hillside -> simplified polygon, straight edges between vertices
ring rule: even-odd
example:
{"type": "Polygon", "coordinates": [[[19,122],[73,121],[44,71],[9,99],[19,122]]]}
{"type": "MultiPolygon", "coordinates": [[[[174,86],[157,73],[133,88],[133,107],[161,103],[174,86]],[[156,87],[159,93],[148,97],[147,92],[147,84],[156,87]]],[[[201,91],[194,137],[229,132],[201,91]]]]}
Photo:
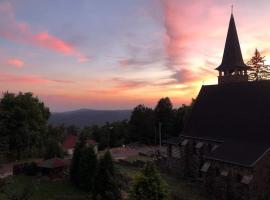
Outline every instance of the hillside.
{"type": "Polygon", "coordinates": [[[120,120],[129,119],[130,116],[132,111],[130,110],[99,110],[83,109],[79,109],[81,110],[76,110],[72,111],[57,113],[52,113],[50,118],[49,120],[49,124],[56,125],[62,124],[69,125],[75,125],[80,127],[92,125],[97,124],[97,125],[101,125],[107,122],[111,122],[120,120]]]}

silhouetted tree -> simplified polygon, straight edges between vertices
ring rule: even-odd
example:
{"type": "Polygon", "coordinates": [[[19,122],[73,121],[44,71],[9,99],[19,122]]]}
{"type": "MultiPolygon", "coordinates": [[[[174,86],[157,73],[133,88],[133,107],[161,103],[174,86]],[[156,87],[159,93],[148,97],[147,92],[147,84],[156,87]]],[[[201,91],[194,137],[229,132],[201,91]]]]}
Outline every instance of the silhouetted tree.
{"type": "Polygon", "coordinates": [[[155,108],[155,123],[157,128],[159,128],[159,126],[161,126],[162,138],[167,138],[173,135],[174,135],[173,131],[173,123],[174,117],[173,106],[169,98],[167,97],[165,98],[161,98],[158,102],[155,108]]]}
{"type": "Polygon", "coordinates": [[[45,140],[46,138],[49,139],[53,139],[59,142],[60,143],[62,143],[63,142],[65,137],[66,137],[67,130],[65,126],[62,124],[63,125],[51,126],[53,125],[48,125],[48,131],[46,135],[46,136],[45,140]]]}
{"type": "Polygon", "coordinates": [[[94,187],[97,170],[97,157],[92,145],[88,147],[84,148],[81,153],[81,155],[79,161],[78,175],[79,183],[80,188],[88,192],[92,191],[93,187],[94,187]]]}
{"type": "Polygon", "coordinates": [[[107,151],[101,159],[99,163],[99,167],[98,172],[95,183],[95,187],[93,191],[93,196],[94,200],[118,200],[122,199],[120,189],[120,183],[116,175],[115,169],[114,167],[113,160],[109,151],[107,151]]]}
{"type": "Polygon", "coordinates": [[[129,125],[130,123],[130,135],[131,141],[139,141],[143,143],[154,143],[155,141],[155,123],[154,119],[155,119],[154,115],[154,111],[150,108],[147,107],[143,105],[139,105],[134,108],[130,118],[129,125]]]}
{"type": "Polygon", "coordinates": [[[77,143],[76,144],[73,154],[72,161],[71,159],[70,172],[70,179],[73,184],[77,186],[79,186],[79,177],[78,172],[79,168],[80,160],[82,153],[82,152],[86,145],[86,137],[82,134],[81,134],[77,143]]]}
{"type": "Polygon", "coordinates": [[[168,192],[166,183],[162,180],[159,173],[153,163],[146,163],[145,167],[143,169],[140,174],[135,177],[134,183],[131,191],[129,196],[129,200],[167,200],[168,198],[168,192]]]}
{"type": "Polygon", "coordinates": [[[0,101],[0,137],[8,136],[9,150],[10,152],[14,153],[16,158],[20,160],[22,156],[33,156],[40,153],[41,147],[43,143],[43,138],[46,133],[47,129],[47,121],[50,115],[49,109],[45,107],[43,102],[40,102],[37,97],[33,97],[33,93],[20,93],[16,94],[7,92],[3,94],[3,97],[0,101]]]}
{"type": "Polygon", "coordinates": [[[75,125],[71,125],[66,128],[67,129],[67,133],[73,135],[78,135],[79,131],[80,133],[80,128],[75,125]]]}
{"type": "Polygon", "coordinates": [[[269,79],[270,77],[270,70],[269,65],[265,65],[265,56],[261,56],[260,52],[256,49],[253,57],[249,60],[247,64],[250,66],[249,73],[249,80],[253,81],[264,80],[269,79]]]}
{"type": "Polygon", "coordinates": [[[51,138],[47,140],[45,144],[45,152],[43,157],[45,158],[43,159],[48,159],[56,157],[63,157],[64,153],[59,143],[56,139],[52,138],[51,138]]]}

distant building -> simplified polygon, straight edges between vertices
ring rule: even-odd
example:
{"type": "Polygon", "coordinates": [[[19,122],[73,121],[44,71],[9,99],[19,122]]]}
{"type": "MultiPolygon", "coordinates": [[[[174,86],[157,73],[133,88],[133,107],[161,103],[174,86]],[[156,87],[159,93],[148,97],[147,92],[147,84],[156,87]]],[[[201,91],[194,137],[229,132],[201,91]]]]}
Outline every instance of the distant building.
{"type": "MultiPolygon", "coordinates": [[[[66,137],[62,145],[63,150],[64,150],[69,154],[67,155],[72,156],[74,151],[74,149],[79,138],[77,135],[70,135],[66,137]]],[[[98,143],[94,140],[87,140],[87,145],[93,145],[94,149],[94,150],[97,154],[98,150],[98,143]]]]}
{"type": "Polygon", "coordinates": [[[242,55],[235,25],[234,16],[231,15],[225,46],[222,62],[216,69],[219,73],[218,80],[218,85],[212,85],[202,86],[192,110],[191,115],[181,135],[177,138],[172,138],[164,142],[167,146],[167,168],[179,173],[202,181],[207,187],[208,191],[215,195],[219,199],[256,199],[265,198],[270,192],[270,85],[270,81],[257,81],[249,82],[247,72],[249,68],[243,61],[242,55]]]}

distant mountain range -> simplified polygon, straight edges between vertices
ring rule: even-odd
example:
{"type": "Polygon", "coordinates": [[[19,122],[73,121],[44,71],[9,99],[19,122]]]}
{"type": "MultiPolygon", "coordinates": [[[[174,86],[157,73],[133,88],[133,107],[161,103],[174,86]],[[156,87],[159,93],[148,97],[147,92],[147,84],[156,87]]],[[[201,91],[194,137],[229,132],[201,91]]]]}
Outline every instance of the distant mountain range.
{"type": "Polygon", "coordinates": [[[83,109],[79,109],[81,110],[77,110],[65,112],[52,113],[51,116],[49,120],[49,124],[56,125],[64,124],[67,125],[75,125],[81,127],[88,126],[96,124],[97,125],[102,125],[106,123],[107,122],[112,122],[127,119],[129,119],[132,111],[130,110],[101,110],[83,109]]]}

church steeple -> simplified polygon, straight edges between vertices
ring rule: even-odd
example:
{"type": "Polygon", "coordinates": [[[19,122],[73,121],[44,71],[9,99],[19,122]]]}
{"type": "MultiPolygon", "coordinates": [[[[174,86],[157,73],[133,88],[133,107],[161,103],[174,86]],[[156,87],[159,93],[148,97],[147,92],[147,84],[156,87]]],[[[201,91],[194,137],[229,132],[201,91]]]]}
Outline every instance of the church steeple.
{"type": "Polygon", "coordinates": [[[248,77],[247,72],[248,66],[244,63],[239,42],[236,28],[233,13],[231,15],[225,46],[223,56],[222,63],[215,69],[219,71],[219,75],[218,80],[219,84],[227,83],[236,82],[248,81],[248,77]]]}

